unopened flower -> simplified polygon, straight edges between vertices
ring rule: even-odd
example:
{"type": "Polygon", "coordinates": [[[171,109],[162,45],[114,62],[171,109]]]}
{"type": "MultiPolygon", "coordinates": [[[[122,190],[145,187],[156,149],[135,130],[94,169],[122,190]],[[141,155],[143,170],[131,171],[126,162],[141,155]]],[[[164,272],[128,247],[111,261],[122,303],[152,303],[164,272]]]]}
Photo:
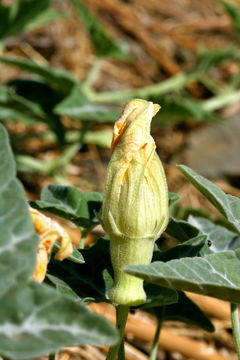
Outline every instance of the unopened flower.
{"type": "Polygon", "coordinates": [[[59,260],[63,260],[69,256],[73,251],[72,241],[68,233],[55,221],[36,210],[30,207],[30,212],[36,232],[39,234],[40,239],[38,247],[37,255],[36,264],[34,272],[34,279],[39,282],[42,282],[44,279],[47,271],[47,267],[49,259],[49,256],[56,241],[60,242],[60,248],[55,255],[55,259],[59,260]]]}
{"type": "Polygon", "coordinates": [[[123,267],[130,264],[147,264],[151,261],[154,243],[164,230],[168,222],[168,195],[165,174],[160,160],[155,151],[155,143],[150,133],[151,118],[156,114],[160,107],[151,102],[135,99],[127,104],[120,119],[115,123],[112,144],[112,156],[107,171],[105,182],[101,221],[103,227],[110,237],[111,258],[114,270],[114,284],[109,293],[110,298],[114,303],[129,305],[136,305],[145,301],[146,297],[143,287],[143,281],[125,273],[123,267]]]}

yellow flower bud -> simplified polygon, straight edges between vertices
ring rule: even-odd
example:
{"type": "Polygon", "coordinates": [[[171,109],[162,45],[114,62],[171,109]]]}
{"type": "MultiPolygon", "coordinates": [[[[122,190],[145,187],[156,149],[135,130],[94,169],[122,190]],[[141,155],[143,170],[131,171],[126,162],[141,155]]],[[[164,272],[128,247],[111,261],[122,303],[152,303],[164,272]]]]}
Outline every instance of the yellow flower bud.
{"type": "Polygon", "coordinates": [[[150,128],[152,117],[156,114],[160,107],[150,102],[138,99],[129,102],[125,108],[121,117],[115,124],[112,145],[112,156],[107,171],[105,182],[101,221],[103,227],[110,237],[110,244],[111,258],[114,271],[114,284],[109,293],[109,297],[113,302],[124,305],[135,305],[145,302],[146,296],[143,287],[143,281],[125,273],[123,267],[130,264],[147,264],[151,261],[154,243],[164,230],[168,222],[168,195],[165,175],[159,158],[155,151],[156,146],[150,134],[150,128]]]}

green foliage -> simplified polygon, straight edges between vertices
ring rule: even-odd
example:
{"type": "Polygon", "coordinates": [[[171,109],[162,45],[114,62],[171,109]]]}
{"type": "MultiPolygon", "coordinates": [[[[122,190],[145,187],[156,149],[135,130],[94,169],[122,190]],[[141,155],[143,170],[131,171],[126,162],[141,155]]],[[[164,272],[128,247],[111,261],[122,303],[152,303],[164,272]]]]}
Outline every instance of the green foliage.
{"type": "Polygon", "coordinates": [[[186,257],[179,259],[166,262],[155,262],[149,265],[132,265],[127,267],[126,271],[130,274],[137,276],[145,280],[159,285],[178,290],[189,291],[204,295],[216,297],[223,300],[239,303],[240,301],[240,282],[238,274],[239,262],[240,256],[239,251],[227,251],[208,255],[203,257],[190,258],[186,257]]]}
{"type": "Polygon", "coordinates": [[[240,236],[234,232],[231,231],[222,226],[217,225],[206,219],[200,217],[196,217],[190,216],[187,223],[192,225],[198,229],[200,234],[206,235],[209,242],[209,246],[205,246],[201,251],[201,254],[204,250],[204,254],[217,252],[229,250],[234,250],[240,248],[240,236]]]}
{"type": "Polygon", "coordinates": [[[223,61],[230,60],[239,62],[239,57],[240,55],[239,50],[231,46],[228,47],[212,49],[213,50],[205,49],[200,50],[199,57],[197,60],[196,65],[192,68],[191,72],[195,74],[201,75],[205,75],[207,72],[213,68],[215,68],[223,62],[223,61]]]}
{"type": "Polygon", "coordinates": [[[37,173],[42,175],[46,175],[53,176],[58,172],[63,170],[67,166],[74,155],[78,152],[79,148],[79,144],[75,143],[66,148],[60,155],[59,157],[47,161],[36,159],[33,157],[25,155],[16,155],[16,159],[18,167],[18,170],[23,171],[27,171],[30,173],[37,173]]]}
{"type": "Polygon", "coordinates": [[[236,232],[240,232],[240,199],[231,195],[226,194],[219,188],[211,182],[203,177],[197,174],[196,172],[184,165],[178,166],[188,180],[202,193],[223,216],[225,216],[228,221],[236,232]]]}
{"type": "Polygon", "coordinates": [[[83,192],[71,186],[50,185],[46,188],[44,188],[41,194],[41,199],[35,202],[31,202],[31,205],[37,209],[47,211],[71,221],[78,226],[83,226],[81,227],[88,228],[94,226],[99,223],[96,217],[96,212],[100,210],[102,198],[101,194],[96,192],[86,193],[88,192],[83,192]]]}
{"type": "Polygon", "coordinates": [[[82,300],[64,281],[57,277],[49,274],[47,276],[48,281],[49,279],[51,283],[55,285],[57,292],[61,293],[59,294],[67,295],[67,296],[72,298],[74,301],[79,302],[83,302],[82,300]]]}
{"type": "Polygon", "coordinates": [[[189,223],[172,219],[167,230],[174,237],[180,241],[183,240],[183,244],[177,246],[165,251],[163,258],[161,252],[156,261],[149,265],[143,265],[129,266],[125,269],[128,273],[139,277],[147,281],[176,290],[187,290],[201,294],[215,297],[232,302],[240,303],[240,283],[238,275],[238,271],[240,254],[239,230],[240,218],[240,200],[230,195],[226,194],[216,186],[186,166],[181,165],[180,168],[184,174],[192,183],[220,212],[225,217],[228,224],[232,227],[232,231],[212,223],[206,219],[190,217],[189,223]],[[179,256],[174,256],[175,260],[170,256],[166,257],[166,253],[177,253],[176,250],[189,245],[198,249],[198,257],[190,258],[189,253],[185,250],[178,252],[179,256]],[[199,235],[192,239],[187,240],[192,234],[196,235],[196,230],[199,235]],[[202,247],[198,248],[199,244],[200,245],[202,240],[202,247]],[[210,243],[205,243],[207,239],[210,243]]]}
{"type": "Polygon", "coordinates": [[[109,253],[109,241],[105,239],[99,239],[96,244],[88,249],[81,250],[85,263],[80,265],[67,260],[60,262],[52,259],[49,265],[49,273],[54,276],[60,279],[70,287],[81,299],[90,298],[96,302],[108,301],[106,294],[107,290],[111,285],[113,273],[109,253]]]}
{"type": "Polygon", "coordinates": [[[194,257],[199,254],[201,249],[203,248],[206,243],[207,236],[203,235],[199,235],[180,244],[165,250],[157,252],[155,252],[153,257],[153,261],[162,261],[166,262],[173,259],[180,259],[186,257],[194,257]]]}
{"type": "Polygon", "coordinates": [[[30,23],[27,24],[26,29],[28,31],[30,31],[37,28],[59,20],[64,19],[68,17],[68,14],[66,13],[57,11],[51,8],[49,8],[43,12],[36,17],[37,18],[32,19],[30,23]]]}
{"type": "Polygon", "coordinates": [[[216,121],[220,121],[221,117],[213,112],[208,110],[204,108],[203,103],[183,94],[179,95],[171,96],[164,96],[159,98],[155,98],[154,102],[155,101],[161,105],[161,111],[154,117],[153,122],[153,126],[161,125],[169,123],[176,123],[184,121],[184,119],[193,119],[197,122],[216,121]]]}
{"type": "Polygon", "coordinates": [[[167,233],[174,238],[180,242],[183,242],[188,240],[198,235],[200,233],[199,232],[194,225],[189,224],[189,222],[182,220],[178,220],[173,217],[170,220],[166,230],[167,233]]]}
{"type": "Polygon", "coordinates": [[[87,121],[104,122],[104,123],[109,122],[115,122],[120,115],[120,111],[115,108],[104,105],[91,103],[84,92],[81,85],[77,84],[72,90],[70,94],[61,102],[57,105],[55,109],[54,108],[55,113],[65,115],[75,119],[83,120],[87,121]]]}
{"type": "Polygon", "coordinates": [[[232,24],[234,28],[237,40],[240,42],[240,8],[231,3],[223,0],[219,0],[220,2],[223,6],[225,10],[231,18],[232,24]]]}
{"type": "Polygon", "coordinates": [[[69,92],[73,87],[76,83],[76,79],[68,72],[62,69],[53,68],[49,66],[44,65],[40,65],[30,60],[19,58],[21,57],[8,57],[0,56],[0,62],[13,66],[15,66],[24,71],[30,72],[40,76],[44,80],[48,83],[56,90],[60,92],[65,95],[69,93],[69,92]]]}
{"type": "MultiPolygon", "coordinates": [[[[68,255],[67,259],[75,263],[81,264],[84,263],[84,260],[82,255],[78,249],[74,248],[72,254],[68,255]]],[[[53,250],[54,253],[58,251],[60,249],[60,245],[57,241],[54,245],[53,250]]]]}
{"type": "Polygon", "coordinates": [[[96,55],[99,57],[109,57],[121,59],[129,59],[129,56],[127,48],[125,44],[115,39],[111,36],[108,33],[100,22],[88,9],[82,2],[81,0],[72,0],[72,3],[76,10],[78,15],[86,28],[90,37],[95,50],[96,55]]]}
{"type": "Polygon", "coordinates": [[[0,41],[4,40],[8,37],[19,33],[25,30],[39,15],[47,10],[50,4],[50,0],[15,0],[11,6],[0,5],[0,41]]]}
{"type": "Polygon", "coordinates": [[[144,289],[147,295],[147,297],[146,302],[138,307],[139,308],[143,310],[162,307],[177,303],[178,301],[178,294],[176,291],[152,284],[145,282],[144,285],[144,289]]]}
{"type": "Polygon", "coordinates": [[[35,283],[32,278],[37,250],[38,240],[33,227],[29,213],[28,206],[24,199],[23,190],[15,176],[15,166],[7,135],[5,130],[0,124],[0,137],[1,149],[0,194],[1,198],[0,209],[1,226],[0,251],[0,265],[2,276],[0,280],[0,295],[1,299],[0,318],[0,331],[1,355],[13,359],[31,359],[62,348],[65,346],[87,344],[103,344],[108,345],[112,344],[117,340],[114,328],[102,318],[90,312],[82,305],[72,300],[70,296],[64,296],[47,285],[35,283]]]}
{"type": "MultiPolygon", "coordinates": [[[[49,273],[67,284],[81,299],[90,299],[96,302],[109,301],[106,294],[112,284],[113,278],[113,272],[110,259],[109,246],[109,240],[103,239],[99,239],[96,244],[89,248],[90,249],[81,250],[85,262],[82,266],[66,260],[62,262],[51,260],[49,268],[49,273]]],[[[178,299],[175,291],[163,288],[149,284],[145,284],[145,288],[147,293],[147,300],[143,307],[161,306],[175,303],[178,299]]]]}
{"type": "Polygon", "coordinates": [[[10,119],[15,120],[20,120],[27,124],[32,124],[38,121],[46,121],[45,115],[40,106],[19,95],[14,92],[14,90],[6,86],[0,88],[0,121],[6,121],[10,119]]]}
{"type": "Polygon", "coordinates": [[[205,330],[209,332],[214,332],[214,327],[210,321],[206,316],[195,303],[190,300],[184,293],[178,291],[178,302],[164,307],[155,307],[147,311],[156,316],[161,321],[180,321],[192,325],[200,327],[205,330]]]}

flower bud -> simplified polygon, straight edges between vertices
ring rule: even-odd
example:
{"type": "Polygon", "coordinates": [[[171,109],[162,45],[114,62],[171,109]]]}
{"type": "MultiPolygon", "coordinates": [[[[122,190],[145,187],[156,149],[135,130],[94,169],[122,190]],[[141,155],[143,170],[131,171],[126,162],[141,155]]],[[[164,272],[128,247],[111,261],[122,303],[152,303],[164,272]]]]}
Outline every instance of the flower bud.
{"type": "Polygon", "coordinates": [[[138,99],[129,102],[125,108],[120,118],[115,124],[112,145],[112,156],[107,171],[105,182],[101,221],[103,227],[110,238],[110,245],[111,259],[114,271],[114,283],[108,297],[114,302],[123,305],[137,305],[144,302],[146,298],[142,280],[127,274],[123,270],[124,266],[131,264],[147,264],[151,261],[154,243],[164,230],[168,222],[168,195],[165,175],[160,160],[155,151],[156,146],[150,134],[150,128],[152,117],[156,114],[160,107],[150,102],[138,99]]]}

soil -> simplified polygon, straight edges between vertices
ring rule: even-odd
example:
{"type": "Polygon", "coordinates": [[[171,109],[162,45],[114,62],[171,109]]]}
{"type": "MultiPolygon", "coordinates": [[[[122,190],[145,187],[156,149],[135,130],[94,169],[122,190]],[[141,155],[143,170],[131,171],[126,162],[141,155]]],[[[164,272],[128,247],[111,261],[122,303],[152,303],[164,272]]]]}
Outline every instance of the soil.
{"type": "MultiPolygon", "coordinates": [[[[223,48],[231,44],[237,45],[232,24],[219,2],[211,0],[173,0],[169,1],[149,0],[87,0],[86,5],[101,21],[110,33],[123,41],[129,46],[133,61],[106,59],[102,61],[101,69],[94,83],[94,89],[99,92],[140,87],[160,82],[180,72],[191,68],[201,47],[206,49],[223,48]]],[[[96,58],[90,40],[69,1],[53,0],[55,9],[68,11],[70,15],[65,19],[10,39],[5,43],[4,56],[17,55],[59,68],[67,69],[81,81],[85,80],[96,58]]],[[[158,360],[232,360],[236,359],[231,332],[228,304],[216,299],[193,296],[194,300],[210,317],[217,329],[213,334],[176,322],[169,322],[165,324],[158,354],[158,360]]],[[[216,211],[184,178],[175,166],[181,162],[186,161],[186,155],[193,136],[198,137],[199,132],[208,131],[209,124],[201,124],[188,117],[180,123],[153,127],[152,134],[156,142],[157,149],[167,174],[169,190],[180,194],[182,206],[192,207],[211,212],[216,217],[216,211]]],[[[84,191],[102,191],[104,174],[110,157],[109,149],[86,143],[72,160],[61,175],[65,183],[71,184],[84,191]]],[[[44,123],[28,127],[20,122],[8,122],[7,126],[17,149],[38,159],[47,160],[56,158],[62,152],[55,142],[43,140],[32,136],[48,130],[44,123]],[[17,135],[31,135],[23,142],[17,140],[17,135]]],[[[150,338],[144,335],[153,332],[155,325],[154,320],[143,312],[131,316],[127,333],[127,359],[143,360],[147,359],[150,338]]],[[[59,353],[58,360],[80,360],[105,359],[106,348],[84,347],[72,347],[59,353]]],[[[55,181],[52,177],[19,171],[19,176],[25,187],[29,199],[37,199],[42,188],[55,181]]],[[[225,191],[236,196],[240,196],[240,171],[232,177],[223,175],[219,170],[211,175],[212,180],[225,191]]],[[[229,61],[213,69],[210,74],[220,87],[224,87],[232,76],[239,74],[239,66],[229,61]]],[[[208,99],[211,94],[201,83],[193,82],[186,89],[187,93],[199,100],[208,99]]],[[[3,84],[12,79],[23,75],[18,69],[0,64],[0,83],[3,84]]],[[[203,166],[211,166],[205,149],[201,150],[201,144],[197,143],[197,151],[191,157],[203,166]],[[202,155],[205,159],[202,165],[202,155]]],[[[227,118],[230,114],[236,117],[239,112],[239,106],[232,105],[224,109],[221,114],[227,118]]],[[[81,128],[78,121],[67,118],[63,120],[66,127],[71,130],[81,128]]],[[[93,130],[112,130],[112,125],[94,125],[93,130]]],[[[71,229],[68,223],[64,223],[76,238],[79,234],[71,229]]],[[[105,305],[92,310],[104,313],[105,305]]],[[[235,5],[240,6],[240,0],[231,0],[235,5]]],[[[213,149],[217,153],[217,144],[213,149]]],[[[94,232],[91,239],[97,236],[94,232]]]]}

